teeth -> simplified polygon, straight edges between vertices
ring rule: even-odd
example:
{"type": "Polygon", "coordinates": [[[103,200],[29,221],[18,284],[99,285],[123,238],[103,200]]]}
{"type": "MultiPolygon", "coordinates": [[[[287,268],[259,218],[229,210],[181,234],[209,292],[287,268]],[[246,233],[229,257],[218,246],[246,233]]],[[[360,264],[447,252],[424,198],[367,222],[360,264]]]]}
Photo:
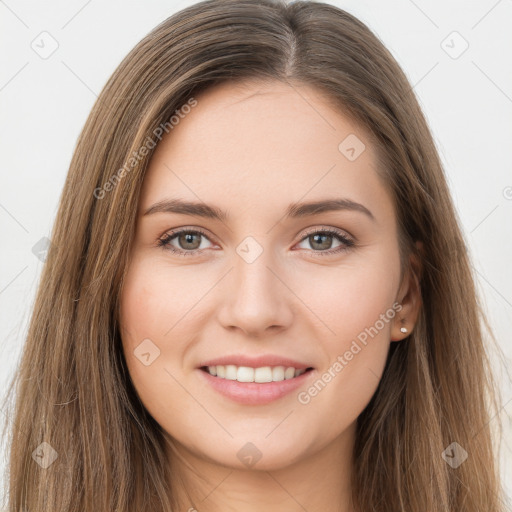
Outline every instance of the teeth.
{"type": "Polygon", "coordinates": [[[236,380],[239,382],[249,382],[264,383],[281,381],[300,376],[307,370],[303,369],[296,369],[293,367],[278,366],[274,367],[269,366],[256,368],[231,365],[219,365],[215,366],[208,366],[208,371],[211,375],[230,380],[236,380]]]}
{"type": "Polygon", "coordinates": [[[255,372],[256,371],[252,368],[248,367],[239,367],[237,371],[237,376],[236,380],[240,382],[254,382],[255,372]]]}
{"type": "Polygon", "coordinates": [[[266,366],[268,367],[260,367],[255,369],[254,372],[254,382],[259,383],[272,382],[273,380],[272,371],[271,367],[266,366]]]}
{"type": "Polygon", "coordinates": [[[272,369],[272,380],[275,381],[280,381],[284,380],[285,374],[285,368],[282,366],[277,366],[272,369]]]}
{"type": "Polygon", "coordinates": [[[237,378],[237,367],[234,365],[226,365],[225,368],[225,378],[231,380],[236,380],[237,378]]]}
{"type": "Polygon", "coordinates": [[[290,379],[294,377],[295,375],[295,370],[293,367],[289,367],[285,369],[284,378],[286,379],[290,379]]]}

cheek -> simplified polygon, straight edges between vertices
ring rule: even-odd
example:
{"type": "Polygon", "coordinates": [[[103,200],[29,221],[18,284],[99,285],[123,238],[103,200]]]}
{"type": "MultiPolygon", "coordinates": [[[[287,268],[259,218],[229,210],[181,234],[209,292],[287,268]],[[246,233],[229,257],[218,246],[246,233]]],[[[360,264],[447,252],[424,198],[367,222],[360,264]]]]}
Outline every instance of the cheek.
{"type": "Polygon", "coordinates": [[[389,251],[367,259],[364,264],[340,267],[335,273],[329,268],[329,279],[311,295],[311,309],[321,312],[321,319],[331,333],[323,338],[322,347],[326,354],[325,364],[319,369],[317,377],[298,397],[298,401],[318,417],[328,415],[333,420],[328,429],[338,429],[354,421],[366,406],[375,392],[382,376],[390,344],[390,333],[393,319],[399,315],[400,306],[395,301],[399,278],[399,257],[397,252],[389,251]]]}
{"type": "MultiPolygon", "coordinates": [[[[120,329],[125,360],[133,383],[143,403],[154,417],[158,417],[162,410],[169,410],[169,404],[163,405],[169,397],[170,390],[180,390],[173,377],[182,380],[187,355],[197,330],[201,329],[204,312],[198,304],[208,289],[202,284],[192,266],[178,270],[171,269],[160,261],[142,254],[132,260],[125,279],[120,301],[120,329]]],[[[186,407],[187,396],[179,393],[173,396],[173,407],[177,408],[186,407]]]]}
{"type": "Polygon", "coordinates": [[[330,337],[324,341],[323,348],[326,353],[326,364],[319,368],[314,379],[296,395],[305,418],[324,418],[325,421],[313,422],[314,437],[323,438],[334,438],[353,424],[368,404],[377,389],[383,373],[390,345],[390,327],[392,319],[396,313],[395,309],[388,307],[384,298],[377,295],[368,298],[364,303],[349,304],[355,309],[340,309],[337,322],[333,324],[336,335],[330,337]]]}
{"type": "Polygon", "coordinates": [[[395,250],[368,253],[364,258],[349,260],[335,269],[331,267],[318,268],[312,276],[310,271],[298,287],[298,295],[306,298],[307,305],[311,311],[315,312],[324,325],[324,331],[330,333],[325,339],[325,344],[331,356],[347,350],[351,341],[359,337],[364,339],[364,333],[376,325],[379,332],[374,339],[389,340],[392,319],[396,312],[393,308],[399,283],[399,255],[395,250]],[[386,315],[384,322],[380,320],[382,314],[386,315]]]}
{"type": "Polygon", "coordinates": [[[177,339],[171,344],[165,342],[173,333],[172,328],[182,315],[179,296],[169,285],[165,276],[161,275],[155,267],[142,260],[134,260],[131,265],[126,276],[121,296],[120,309],[120,329],[123,349],[126,362],[132,381],[144,404],[149,408],[157,406],[158,395],[154,391],[168,388],[170,378],[167,371],[173,372],[175,367],[181,360],[182,348],[177,339]]]}
{"type": "Polygon", "coordinates": [[[183,287],[178,278],[179,272],[170,280],[169,273],[161,271],[150,258],[146,260],[141,259],[132,263],[126,277],[122,294],[120,310],[121,325],[125,335],[130,344],[134,343],[136,345],[146,338],[156,339],[160,343],[171,336],[171,332],[186,313],[186,305],[183,296],[190,294],[190,287],[183,287]],[[186,289],[186,294],[179,291],[186,289]]]}
{"type": "Polygon", "coordinates": [[[366,346],[353,344],[344,351],[336,351],[336,356],[328,366],[319,371],[315,379],[311,380],[310,385],[299,392],[297,399],[300,408],[296,418],[312,419],[309,426],[311,437],[315,439],[333,439],[350,428],[369,403],[379,384],[389,348],[389,342],[375,338],[366,346]]]}
{"type": "Polygon", "coordinates": [[[124,346],[125,350],[134,349],[143,339],[148,338],[152,339],[158,337],[159,325],[157,321],[160,314],[160,309],[162,301],[159,291],[154,289],[151,285],[152,276],[141,265],[132,267],[127,275],[122,294],[120,310],[120,321],[124,346]]]}

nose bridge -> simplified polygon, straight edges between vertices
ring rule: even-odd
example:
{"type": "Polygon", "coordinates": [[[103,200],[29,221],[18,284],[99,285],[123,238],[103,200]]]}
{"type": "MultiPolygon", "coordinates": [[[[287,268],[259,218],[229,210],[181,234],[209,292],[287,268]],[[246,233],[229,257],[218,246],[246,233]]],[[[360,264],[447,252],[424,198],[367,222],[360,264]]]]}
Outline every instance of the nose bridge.
{"type": "Polygon", "coordinates": [[[286,296],[286,288],[274,274],[280,272],[275,269],[275,262],[270,248],[265,248],[252,237],[247,237],[237,248],[229,288],[221,310],[220,320],[225,327],[235,326],[249,333],[257,334],[272,326],[285,326],[291,321],[291,313],[286,296]]]}

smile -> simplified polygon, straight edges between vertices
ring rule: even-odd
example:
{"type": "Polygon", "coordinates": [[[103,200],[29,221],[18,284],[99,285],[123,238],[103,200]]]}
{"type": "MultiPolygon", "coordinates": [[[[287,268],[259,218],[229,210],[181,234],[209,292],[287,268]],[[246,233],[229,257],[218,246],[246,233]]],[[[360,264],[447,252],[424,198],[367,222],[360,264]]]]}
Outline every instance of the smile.
{"type": "Polygon", "coordinates": [[[310,367],[299,369],[293,367],[277,366],[273,367],[267,366],[254,368],[245,366],[227,365],[217,365],[215,366],[203,366],[198,368],[199,374],[211,388],[225,397],[235,402],[246,405],[265,405],[291,394],[295,390],[306,383],[314,373],[314,369],[310,367]]]}
{"type": "Polygon", "coordinates": [[[240,382],[250,382],[261,383],[278,382],[300,376],[312,368],[302,369],[297,369],[293,367],[277,366],[272,367],[266,366],[255,368],[245,366],[227,365],[218,365],[203,367],[201,369],[208,372],[211,375],[222,379],[233,380],[240,382]]]}

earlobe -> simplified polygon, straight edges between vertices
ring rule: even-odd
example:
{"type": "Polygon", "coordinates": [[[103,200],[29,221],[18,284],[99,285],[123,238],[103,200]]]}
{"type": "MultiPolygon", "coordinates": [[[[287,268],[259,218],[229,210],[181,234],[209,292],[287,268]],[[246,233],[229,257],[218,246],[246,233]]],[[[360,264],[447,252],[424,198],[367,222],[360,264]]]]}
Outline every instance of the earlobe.
{"type": "Polygon", "coordinates": [[[423,245],[419,240],[416,244],[417,252],[410,255],[408,270],[404,276],[397,299],[402,307],[399,314],[394,319],[391,331],[391,341],[400,341],[408,337],[412,331],[417,320],[421,306],[421,288],[422,260],[421,255],[423,251],[423,245]]]}
{"type": "Polygon", "coordinates": [[[411,316],[404,313],[404,306],[402,303],[402,309],[399,316],[394,319],[391,330],[391,336],[390,340],[393,342],[401,341],[409,336],[414,326],[414,322],[411,316]]]}

